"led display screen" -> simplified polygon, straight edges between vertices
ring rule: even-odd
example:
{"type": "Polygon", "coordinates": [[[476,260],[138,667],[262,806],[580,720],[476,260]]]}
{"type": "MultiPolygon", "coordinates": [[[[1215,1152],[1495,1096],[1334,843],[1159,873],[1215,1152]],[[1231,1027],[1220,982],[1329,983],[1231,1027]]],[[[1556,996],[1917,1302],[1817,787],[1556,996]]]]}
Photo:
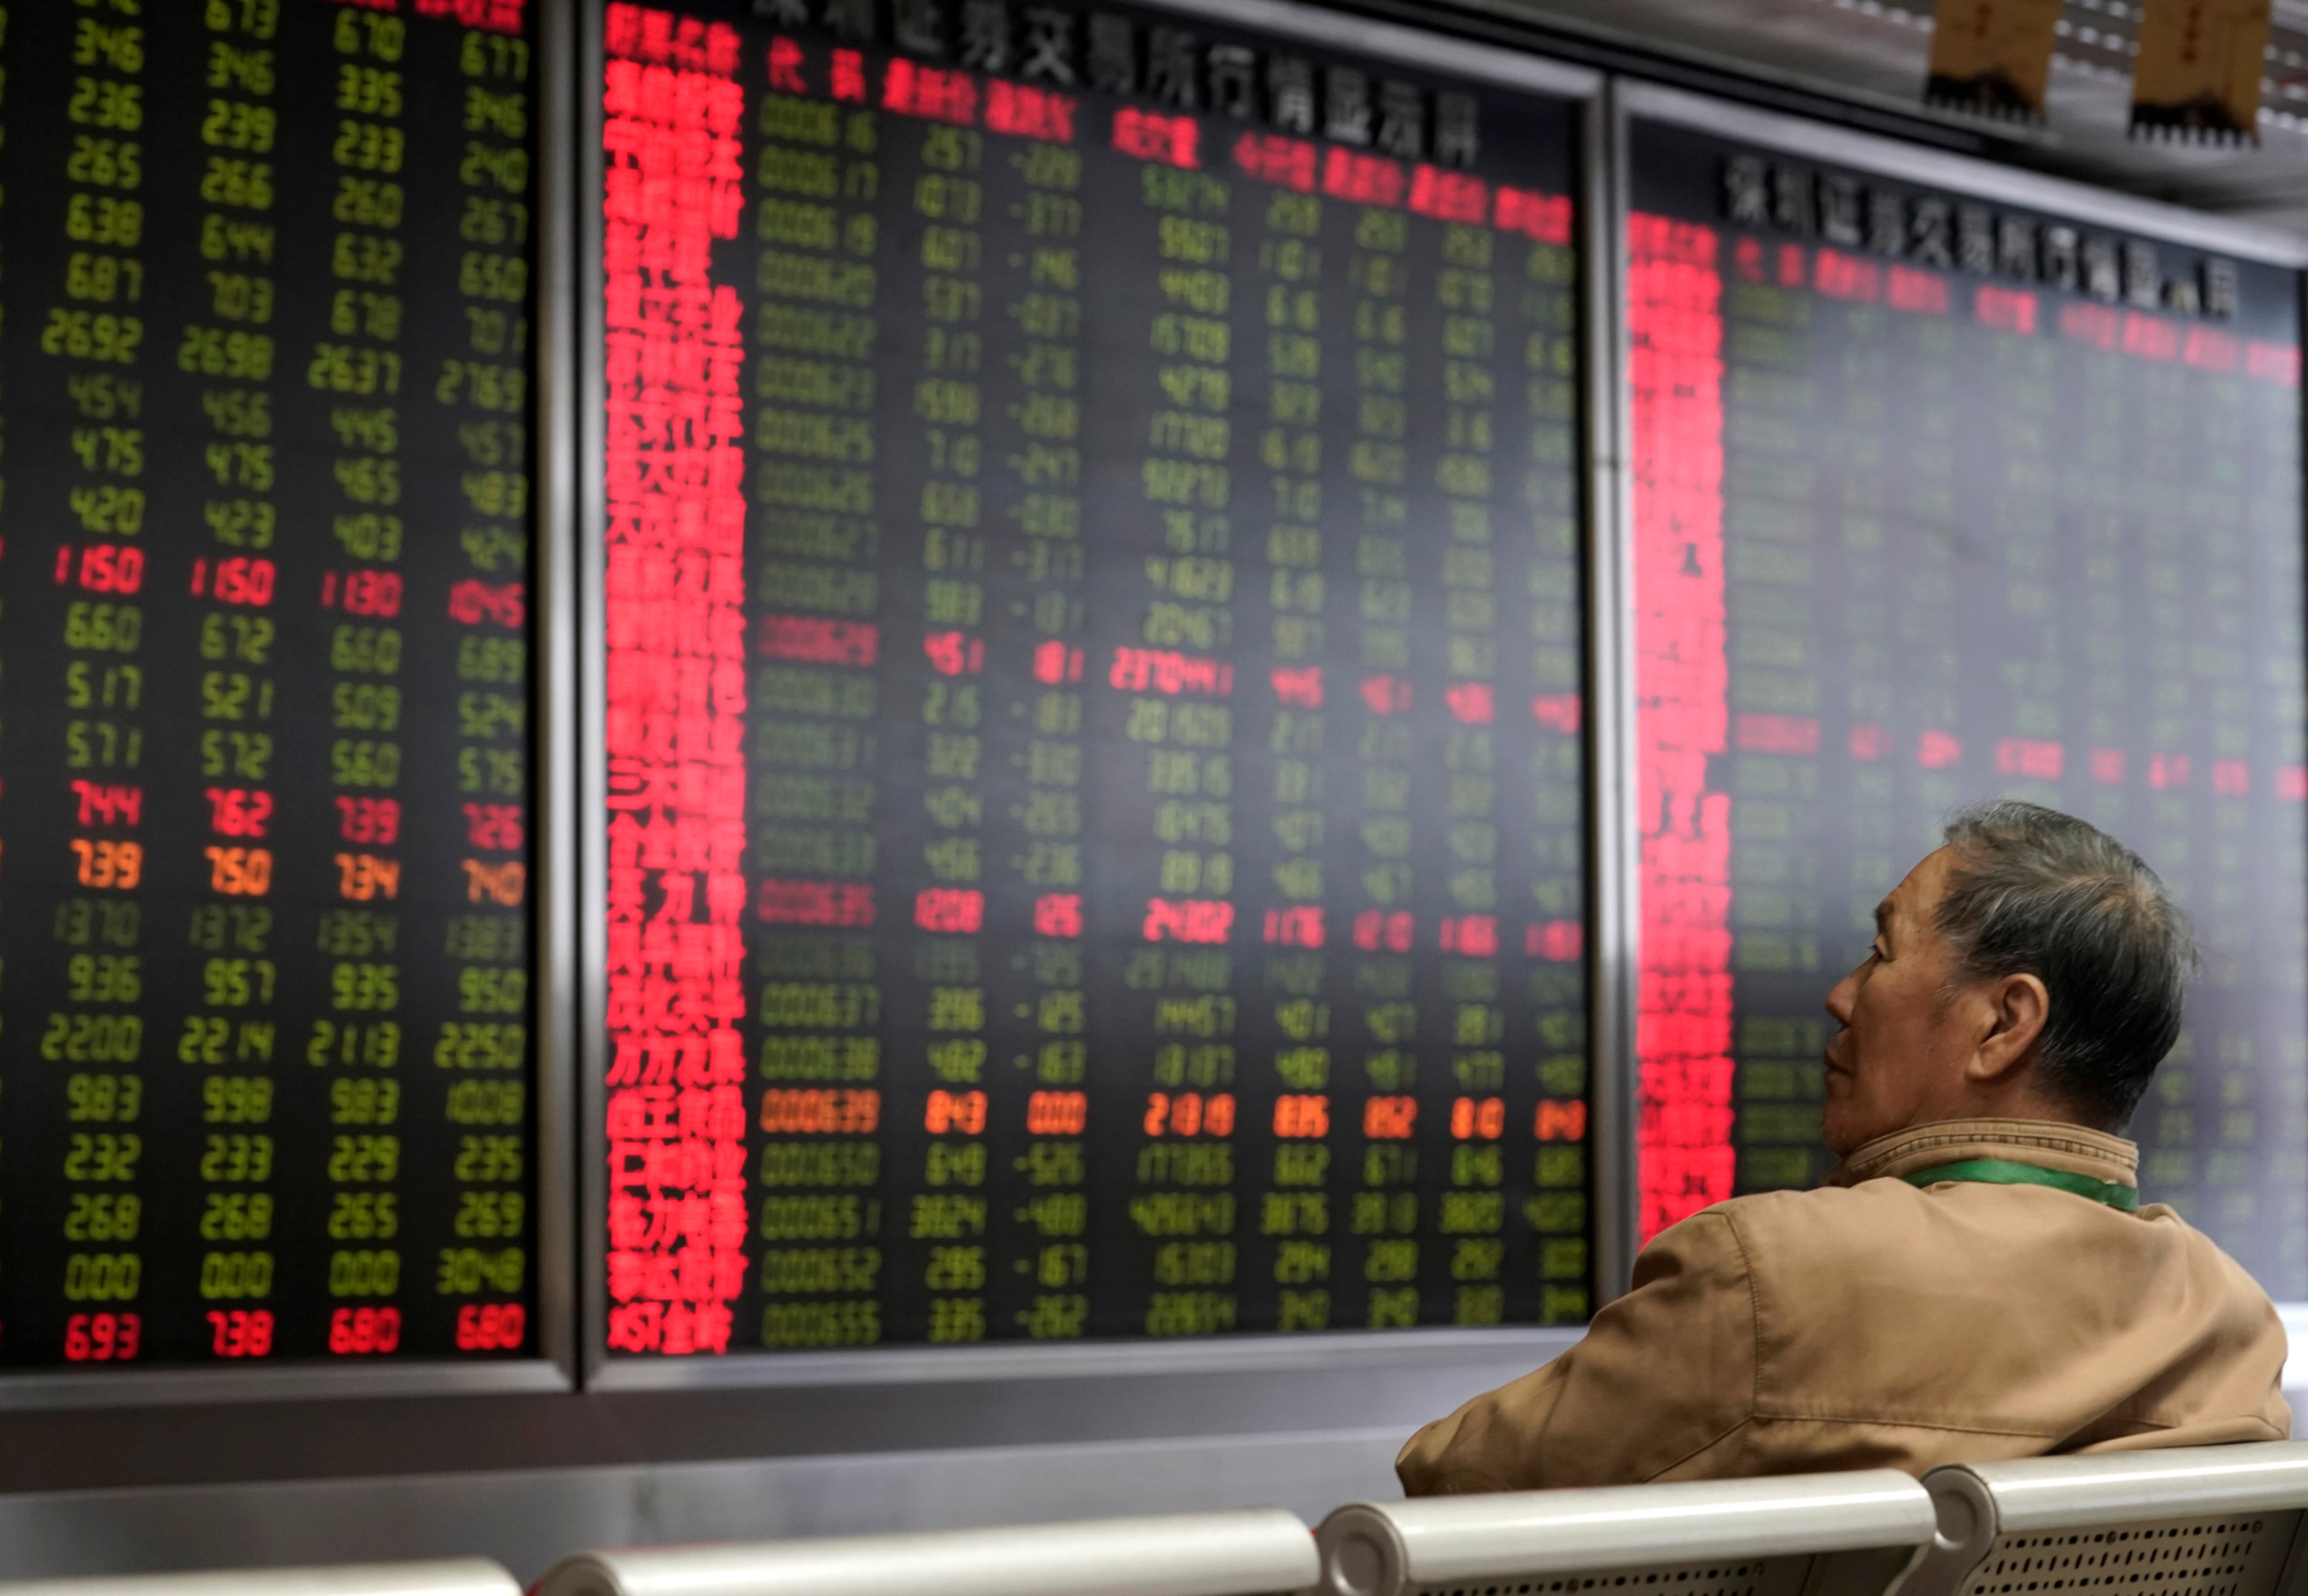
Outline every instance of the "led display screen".
{"type": "Polygon", "coordinates": [[[1958,804],[2003,794],[2075,813],[2140,850],[2195,917],[2206,953],[2182,1036],[2133,1122],[2146,1196],[2175,1204],[2286,1300],[2308,1291],[2308,1016],[2304,1005],[2304,876],[2299,276],[2214,248],[1638,120],[1629,226],[1641,900],[1640,1195],[1644,1235],[1732,1193],[1811,1184],[1832,1160],[1818,1139],[1826,991],[1867,953],[1877,900],[1940,841],[1943,815],[1958,804]]]}
{"type": "Polygon", "coordinates": [[[110,3],[0,9],[4,86],[4,482],[0,540],[0,1363],[90,1369],[225,1361],[498,1356],[531,1347],[528,554],[534,62],[522,0],[193,0],[160,6],[110,3]]]}
{"type": "Polygon", "coordinates": [[[599,46],[605,530],[607,1338],[612,1353],[675,1355],[914,1343],[1582,1321],[1590,1302],[1573,101],[1158,14],[995,4],[750,8],[607,6],[599,46]]]}

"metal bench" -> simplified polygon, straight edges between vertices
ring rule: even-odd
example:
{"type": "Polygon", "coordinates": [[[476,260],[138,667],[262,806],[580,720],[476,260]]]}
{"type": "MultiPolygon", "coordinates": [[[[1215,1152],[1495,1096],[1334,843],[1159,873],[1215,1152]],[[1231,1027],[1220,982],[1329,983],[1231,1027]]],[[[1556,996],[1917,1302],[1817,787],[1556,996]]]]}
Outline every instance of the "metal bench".
{"type": "Polygon", "coordinates": [[[507,1570],[495,1561],[478,1557],[435,1561],[119,1575],[0,1583],[4,1596],[521,1596],[521,1587],[507,1570]]]}
{"type": "Polygon", "coordinates": [[[1329,1514],[1317,1532],[1323,1572],[1317,1596],[1566,1596],[1604,1591],[1634,1596],[1883,1596],[1933,1537],[1931,1500],[1911,1476],[1885,1470],[1741,1480],[1508,1493],[1346,1505],[1329,1514]]]}
{"type": "Polygon", "coordinates": [[[2308,1501],[2308,1443],[2278,1442],[1944,1465],[1924,1477],[1938,1516],[1937,1537],[1899,1596],[2052,1596],[2084,1591],[2097,1596],[2290,1596],[2308,1572],[2308,1538],[2299,1533],[2308,1501]]]}
{"type": "Polygon", "coordinates": [[[564,1559],[540,1580],[534,1596],[1279,1596],[1305,1591],[1315,1583],[1317,1564],[1313,1539],[1305,1523],[1286,1510],[1270,1508],[919,1533],[591,1552],[564,1559]]]}

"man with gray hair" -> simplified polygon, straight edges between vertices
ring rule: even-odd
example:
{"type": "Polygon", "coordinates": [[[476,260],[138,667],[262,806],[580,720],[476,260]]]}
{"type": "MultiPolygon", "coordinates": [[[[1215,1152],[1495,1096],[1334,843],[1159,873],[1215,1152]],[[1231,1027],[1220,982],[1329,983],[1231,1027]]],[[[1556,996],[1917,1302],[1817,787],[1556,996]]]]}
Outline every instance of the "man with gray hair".
{"type": "Polygon", "coordinates": [[[1816,1191],[1769,1193],[1724,1201],[1666,1230],[1641,1253],[1631,1292],[1601,1309],[1579,1347],[1417,1432],[1397,1462],[1413,1496],[1892,1466],[1919,1474],[1946,1462],[2285,1438],[2291,1419],[2278,1388],[2287,1342],[2269,1300],[2242,1268],[2165,1205],[2139,1205],[2136,1147],[2120,1135],[2178,1031],[2196,949],[2186,917],[2137,855],[2085,822],[2031,804],[1997,801],[1957,813],[1945,838],[1878,906],[1873,948],[1825,1000],[1839,1028],[1826,1049],[1824,1141],[1842,1160],[1816,1191]]]}

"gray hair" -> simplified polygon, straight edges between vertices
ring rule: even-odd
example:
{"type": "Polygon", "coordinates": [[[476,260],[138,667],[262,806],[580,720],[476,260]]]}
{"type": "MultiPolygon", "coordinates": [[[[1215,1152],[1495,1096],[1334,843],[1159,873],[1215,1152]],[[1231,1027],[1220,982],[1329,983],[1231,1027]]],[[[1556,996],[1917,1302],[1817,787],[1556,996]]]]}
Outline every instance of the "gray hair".
{"type": "Polygon", "coordinates": [[[2044,980],[2050,1005],[2037,1051],[2047,1089],[2110,1129],[2124,1126],[2180,1031],[2185,987],[2199,961],[2189,918],[2151,869],[2126,846],[2084,821],[2037,805],[2002,799],[1968,806],[1951,815],[1943,834],[1959,858],[1935,913],[1936,927],[1953,947],[1958,980],[1971,981],[2028,972],[2044,980]]]}

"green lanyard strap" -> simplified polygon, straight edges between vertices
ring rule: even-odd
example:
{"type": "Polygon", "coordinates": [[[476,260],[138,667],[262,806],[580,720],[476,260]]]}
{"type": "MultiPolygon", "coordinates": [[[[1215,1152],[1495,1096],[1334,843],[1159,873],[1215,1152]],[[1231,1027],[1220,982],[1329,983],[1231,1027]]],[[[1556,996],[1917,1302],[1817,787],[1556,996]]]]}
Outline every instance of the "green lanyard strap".
{"type": "Polygon", "coordinates": [[[1899,1178],[1918,1188],[1942,1182],[1965,1182],[2003,1185],[2035,1185],[2063,1190],[2129,1213],[2138,1211],[2140,1195],[2134,1186],[2012,1160],[1989,1159],[1964,1160],[1904,1175],[1899,1178]]]}

